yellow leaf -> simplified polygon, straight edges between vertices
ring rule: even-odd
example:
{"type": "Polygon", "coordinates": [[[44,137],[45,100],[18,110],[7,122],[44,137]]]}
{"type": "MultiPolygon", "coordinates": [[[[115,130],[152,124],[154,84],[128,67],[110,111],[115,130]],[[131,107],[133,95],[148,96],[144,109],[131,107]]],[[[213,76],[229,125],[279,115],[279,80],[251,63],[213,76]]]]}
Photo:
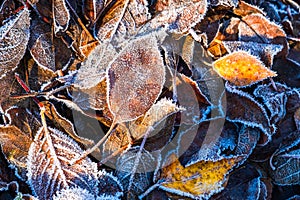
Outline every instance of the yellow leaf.
{"type": "Polygon", "coordinates": [[[182,166],[175,154],[171,154],[168,159],[168,165],[162,169],[160,179],[164,181],[161,183],[160,188],[167,191],[194,198],[205,197],[209,196],[215,193],[223,188],[223,185],[226,181],[226,176],[233,167],[239,161],[241,157],[227,158],[222,159],[217,161],[201,161],[194,164],[186,167],[182,166]]]}
{"type": "Polygon", "coordinates": [[[273,77],[277,75],[277,73],[265,67],[263,63],[259,59],[245,51],[236,51],[217,60],[213,64],[213,68],[221,77],[237,86],[247,86],[260,81],[269,77],[273,77]]]}

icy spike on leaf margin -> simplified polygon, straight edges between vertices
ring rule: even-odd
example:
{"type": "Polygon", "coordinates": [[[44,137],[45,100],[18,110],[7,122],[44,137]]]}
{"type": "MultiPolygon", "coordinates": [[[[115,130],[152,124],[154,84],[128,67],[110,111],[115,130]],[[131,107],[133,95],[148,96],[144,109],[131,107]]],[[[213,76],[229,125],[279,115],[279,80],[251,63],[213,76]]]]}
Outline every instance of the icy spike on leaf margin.
{"type": "Polygon", "coordinates": [[[21,10],[18,14],[8,19],[4,25],[0,29],[0,78],[4,77],[7,72],[15,69],[25,53],[26,48],[29,40],[30,30],[29,32],[30,23],[29,10],[25,8],[25,9],[21,10]]]}
{"type": "Polygon", "coordinates": [[[74,187],[80,187],[87,190],[94,195],[96,191],[95,187],[97,182],[97,168],[95,163],[93,163],[87,158],[76,164],[70,166],[69,161],[80,156],[84,151],[72,140],[61,132],[55,129],[49,128],[49,135],[44,133],[44,129],[40,128],[29,150],[27,165],[28,174],[27,172],[28,182],[36,196],[41,200],[47,200],[52,199],[54,194],[58,191],[74,187]]]}

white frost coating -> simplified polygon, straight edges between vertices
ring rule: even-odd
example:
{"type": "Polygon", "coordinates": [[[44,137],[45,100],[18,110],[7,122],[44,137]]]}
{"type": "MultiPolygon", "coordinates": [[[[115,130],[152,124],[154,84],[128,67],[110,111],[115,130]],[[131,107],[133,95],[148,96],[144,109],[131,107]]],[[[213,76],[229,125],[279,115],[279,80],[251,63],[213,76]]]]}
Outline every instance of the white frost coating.
{"type": "Polygon", "coordinates": [[[68,8],[67,8],[65,0],[53,0],[53,10],[54,26],[55,34],[61,31],[63,32],[67,30],[69,24],[70,18],[70,14],[68,8]]]}
{"type": "Polygon", "coordinates": [[[81,187],[73,187],[75,188],[71,188],[63,189],[59,191],[53,196],[53,200],[95,200],[95,198],[88,190],[80,188],[81,187]]]}
{"type": "Polygon", "coordinates": [[[52,198],[57,191],[71,187],[77,186],[87,190],[93,194],[97,191],[95,187],[97,182],[96,176],[97,171],[97,167],[96,163],[92,163],[88,158],[84,159],[80,163],[70,166],[69,163],[72,159],[81,155],[84,151],[75,142],[61,132],[55,129],[48,128],[50,134],[45,134],[42,126],[36,135],[35,141],[31,144],[28,155],[27,166],[28,174],[27,172],[28,182],[34,193],[40,200],[52,198]],[[64,157],[64,159],[60,158],[64,157]]]}

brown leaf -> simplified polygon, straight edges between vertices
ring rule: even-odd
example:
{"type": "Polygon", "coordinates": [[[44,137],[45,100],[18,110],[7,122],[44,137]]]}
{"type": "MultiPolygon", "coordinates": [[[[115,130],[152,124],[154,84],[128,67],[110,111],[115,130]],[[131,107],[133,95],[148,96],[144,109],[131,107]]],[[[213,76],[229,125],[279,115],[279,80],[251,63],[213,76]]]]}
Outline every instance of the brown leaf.
{"type": "Polygon", "coordinates": [[[107,72],[108,74],[108,83],[109,88],[108,93],[108,97],[109,107],[114,116],[116,122],[122,122],[134,120],[144,114],[151,107],[158,97],[161,92],[165,77],[165,68],[158,48],[156,38],[151,35],[139,39],[133,40],[120,54],[113,62],[107,72]]]}
{"type": "Polygon", "coordinates": [[[225,158],[214,162],[212,161],[201,161],[187,167],[183,167],[179,161],[175,154],[171,154],[165,163],[160,176],[160,188],[169,192],[188,197],[193,198],[209,198],[213,194],[218,192],[223,189],[223,185],[226,181],[226,176],[232,169],[240,159],[239,157],[229,158],[225,158]]]}
{"type": "Polygon", "coordinates": [[[68,9],[66,6],[66,0],[53,0],[52,5],[53,10],[54,26],[54,30],[56,35],[59,32],[65,32],[67,29],[69,24],[70,18],[70,14],[68,9]]]}
{"type": "Polygon", "coordinates": [[[0,126],[0,141],[2,148],[3,152],[8,160],[15,165],[22,167],[26,167],[26,165],[27,157],[30,146],[33,141],[30,135],[27,134],[23,132],[18,128],[12,125],[7,125],[9,126],[0,126]]]}
{"type": "Polygon", "coordinates": [[[178,1],[174,0],[168,1],[158,0],[155,6],[156,13],[154,19],[151,20],[150,24],[151,28],[156,29],[164,25],[168,26],[168,29],[172,32],[178,33],[182,33],[186,32],[195,25],[202,20],[206,12],[207,6],[207,0],[194,0],[178,1]]]}
{"type": "Polygon", "coordinates": [[[1,53],[0,62],[1,65],[0,70],[0,78],[4,77],[8,71],[14,70],[17,66],[25,53],[26,48],[29,38],[29,28],[30,24],[29,9],[23,9],[16,15],[9,18],[5,24],[0,28],[0,55],[1,53]]]}
{"type": "Polygon", "coordinates": [[[263,63],[259,59],[245,51],[236,51],[219,59],[213,63],[213,68],[221,77],[237,86],[247,86],[255,83],[265,79],[269,77],[273,77],[277,75],[275,72],[265,67],[263,63]]]}
{"type": "Polygon", "coordinates": [[[294,115],[294,118],[297,129],[298,130],[300,131],[300,106],[296,111],[294,115]]]}
{"type": "Polygon", "coordinates": [[[256,42],[261,43],[268,43],[284,45],[282,46],[284,47],[280,53],[281,56],[286,55],[288,50],[288,45],[286,39],[286,35],[285,33],[280,26],[270,21],[262,15],[260,14],[252,14],[246,16],[242,18],[242,20],[239,24],[239,40],[247,42],[248,41],[256,42]]]}
{"type": "Polygon", "coordinates": [[[71,165],[69,163],[71,160],[81,155],[83,151],[75,142],[58,130],[50,128],[48,130],[50,134],[45,134],[44,128],[42,126],[35,138],[34,142],[31,145],[28,153],[27,170],[28,182],[36,195],[42,200],[51,199],[54,194],[58,191],[72,187],[76,187],[77,186],[87,190],[93,194],[95,193],[97,166],[87,158],[83,159],[79,163],[71,165]]]}
{"type": "Polygon", "coordinates": [[[238,15],[242,17],[252,14],[255,14],[253,13],[264,15],[264,12],[259,8],[244,1],[239,1],[238,6],[233,9],[234,14],[238,15]]]}

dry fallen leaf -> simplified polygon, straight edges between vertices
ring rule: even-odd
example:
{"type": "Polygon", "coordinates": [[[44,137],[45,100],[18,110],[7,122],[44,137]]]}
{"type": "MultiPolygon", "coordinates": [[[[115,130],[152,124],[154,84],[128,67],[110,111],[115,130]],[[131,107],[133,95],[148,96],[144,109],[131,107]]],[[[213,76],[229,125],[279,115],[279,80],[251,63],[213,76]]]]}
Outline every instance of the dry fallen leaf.
{"type": "Polygon", "coordinates": [[[221,58],[217,60],[213,63],[213,68],[221,77],[237,86],[248,86],[255,83],[265,79],[269,77],[273,77],[277,75],[275,72],[265,67],[263,63],[259,59],[245,51],[236,51],[221,58]]]}
{"type": "Polygon", "coordinates": [[[165,68],[160,54],[155,36],[150,35],[134,40],[125,48],[113,62],[107,72],[108,77],[108,97],[109,107],[114,117],[114,122],[122,122],[134,120],[144,114],[151,107],[158,97],[161,92],[165,78],[165,68]]]}
{"type": "Polygon", "coordinates": [[[213,194],[223,189],[223,185],[227,180],[226,176],[232,169],[237,163],[240,159],[240,157],[226,158],[214,162],[212,161],[200,161],[194,164],[187,167],[183,167],[175,154],[171,154],[168,159],[163,168],[160,177],[160,188],[172,193],[182,195],[193,198],[208,198],[213,194]]]}
{"type": "Polygon", "coordinates": [[[70,14],[68,9],[66,5],[66,0],[53,0],[52,4],[53,12],[54,24],[54,28],[55,34],[61,31],[64,32],[68,27],[70,19],[70,14]]]}

